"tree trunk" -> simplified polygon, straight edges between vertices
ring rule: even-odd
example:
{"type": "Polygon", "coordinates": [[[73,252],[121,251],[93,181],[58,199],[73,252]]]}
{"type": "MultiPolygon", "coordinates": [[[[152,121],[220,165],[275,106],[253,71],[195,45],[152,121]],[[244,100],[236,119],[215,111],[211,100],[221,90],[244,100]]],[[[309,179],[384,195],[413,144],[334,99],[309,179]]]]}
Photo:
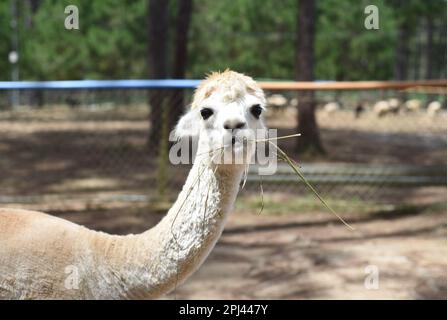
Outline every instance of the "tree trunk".
{"type": "MultiPolygon", "coordinates": [[[[29,105],[32,106],[40,108],[43,107],[44,103],[44,98],[43,91],[41,90],[30,90],[29,93],[29,105]]],[[[41,0],[28,0],[28,4],[30,9],[30,15],[26,24],[26,27],[30,29],[34,28],[34,16],[37,12],[41,4],[41,0]]],[[[41,80],[40,74],[38,80],[41,80]]]]}
{"type": "MultiPolygon", "coordinates": [[[[162,79],[167,78],[167,56],[168,34],[168,0],[149,0],[148,11],[148,58],[149,78],[154,79],[162,79]]],[[[148,146],[155,152],[158,148],[162,130],[162,108],[167,104],[163,104],[164,94],[163,90],[151,90],[149,93],[150,115],[150,130],[148,140],[148,146]]]]}
{"type": "MultiPolygon", "coordinates": [[[[408,46],[409,38],[409,32],[407,26],[403,23],[401,23],[398,30],[398,35],[396,48],[395,55],[394,78],[399,81],[403,81],[408,79],[408,68],[409,50],[408,46]]],[[[399,91],[401,92],[397,92],[397,96],[401,101],[405,101],[407,98],[407,94],[403,91],[399,91]]]]}
{"type": "MultiPolygon", "coordinates": [[[[185,76],[188,54],[187,46],[188,42],[188,34],[191,18],[193,4],[193,0],[181,0],[179,3],[175,34],[175,49],[173,63],[173,78],[178,79],[183,79],[185,76]]],[[[184,111],[184,92],[183,88],[178,90],[173,90],[171,98],[169,120],[169,128],[172,129],[184,111]]]]}
{"type": "Polygon", "coordinates": [[[434,58],[433,53],[433,47],[434,31],[433,18],[429,16],[427,19],[426,33],[427,39],[425,54],[426,62],[426,69],[425,78],[428,79],[432,79],[433,77],[433,67],[432,59],[434,58]]]}
{"type": "Polygon", "coordinates": [[[398,35],[396,50],[395,55],[395,68],[394,72],[396,80],[407,80],[408,60],[409,51],[408,46],[409,36],[408,31],[405,25],[401,25],[399,28],[398,35]]]}
{"type": "MultiPolygon", "coordinates": [[[[315,31],[316,9],[316,4],[314,0],[299,0],[298,6],[299,10],[298,14],[297,47],[296,79],[299,81],[314,81],[314,47],[315,31]]],[[[304,91],[298,93],[299,108],[298,111],[298,132],[303,135],[298,139],[297,148],[298,152],[315,153],[320,154],[324,152],[320,137],[319,129],[317,125],[315,114],[315,95],[313,91],[304,91]]]]}

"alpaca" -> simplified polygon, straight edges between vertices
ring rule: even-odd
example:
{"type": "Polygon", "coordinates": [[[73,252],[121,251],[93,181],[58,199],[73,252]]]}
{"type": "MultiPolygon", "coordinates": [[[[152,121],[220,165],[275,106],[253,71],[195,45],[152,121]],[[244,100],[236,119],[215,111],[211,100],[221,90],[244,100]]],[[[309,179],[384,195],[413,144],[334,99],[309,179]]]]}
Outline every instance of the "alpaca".
{"type": "Polygon", "coordinates": [[[324,105],[323,108],[324,112],[328,115],[330,115],[342,109],[339,103],[335,101],[332,102],[330,102],[324,105]]]}
{"type": "Polygon", "coordinates": [[[382,117],[388,114],[390,111],[391,110],[389,102],[385,100],[381,100],[377,102],[376,102],[373,107],[373,111],[378,118],[382,117]]]}
{"type": "Polygon", "coordinates": [[[229,70],[212,74],[202,81],[195,92],[191,108],[179,121],[175,130],[178,137],[198,137],[198,146],[196,159],[189,173],[184,186],[177,199],[165,217],[154,227],[139,235],[118,236],[90,230],[82,226],[39,212],[11,209],[0,209],[0,298],[7,299],[148,299],[157,298],[169,292],[188,278],[204,261],[221,235],[226,219],[234,204],[247,163],[220,163],[214,160],[217,150],[222,150],[221,154],[246,152],[253,156],[254,146],[243,144],[243,129],[264,129],[262,113],[265,107],[264,93],[252,78],[229,70]],[[230,139],[231,145],[221,142],[230,139]]]}
{"type": "Polygon", "coordinates": [[[411,112],[419,112],[422,108],[422,101],[418,99],[413,99],[406,101],[405,105],[406,109],[406,111],[411,112]]]}
{"type": "Polygon", "coordinates": [[[432,118],[434,118],[437,114],[441,112],[442,108],[442,106],[441,102],[437,101],[433,101],[429,103],[427,107],[427,115],[432,118]]]}
{"type": "Polygon", "coordinates": [[[389,105],[389,112],[393,114],[398,114],[400,109],[401,103],[401,101],[399,99],[395,98],[391,98],[387,100],[389,105]]]}

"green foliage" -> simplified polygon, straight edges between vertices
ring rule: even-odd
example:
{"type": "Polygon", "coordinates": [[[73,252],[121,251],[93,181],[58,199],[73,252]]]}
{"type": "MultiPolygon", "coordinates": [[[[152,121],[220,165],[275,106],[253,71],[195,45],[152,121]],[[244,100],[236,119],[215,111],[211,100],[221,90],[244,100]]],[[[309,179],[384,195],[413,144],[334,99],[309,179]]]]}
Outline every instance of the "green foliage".
{"type": "Polygon", "coordinates": [[[226,68],[231,68],[266,78],[294,78],[295,43],[297,0],[263,1],[261,6],[258,1],[249,0],[231,1],[221,1],[205,0],[196,2],[196,8],[194,12],[190,44],[190,62],[189,75],[193,77],[202,77],[204,73],[214,70],[222,70],[226,68]]]}
{"type": "MultiPolygon", "coordinates": [[[[20,27],[20,58],[21,78],[32,80],[145,78],[147,74],[147,10],[148,0],[41,0],[37,11],[32,14],[28,0],[19,1],[20,27]],[[78,5],[80,13],[80,30],[65,30],[64,25],[64,7],[71,4],[78,5]]],[[[398,1],[374,0],[319,0],[318,5],[318,19],[316,23],[316,79],[352,80],[393,79],[395,53],[399,27],[406,27],[410,34],[411,61],[413,65],[423,57],[424,41],[424,20],[433,19],[435,29],[432,61],[438,77],[447,75],[446,58],[447,42],[445,37],[447,26],[447,2],[439,0],[407,0],[402,8],[397,5],[398,1]],[[380,30],[365,30],[364,25],[364,8],[370,4],[378,5],[380,14],[380,30]]],[[[295,75],[296,37],[298,0],[260,1],[250,0],[217,1],[213,0],[195,0],[188,47],[189,55],[187,77],[200,78],[207,72],[231,68],[251,74],[258,78],[293,79],[295,75]]],[[[0,80],[10,80],[8,57],[10,49],[10,0],[0,2],[0,80]]],[[[174,48],[172,34],[175,24],[175,14],[180,0],[170,0],[170,50],[174,48]]]]}
{"type": "Polygon", "coordinates": [[[11,44],[10,33],[11,29],[10,24],[10,4],[6,1],[0,1],[0,80],[5,80],[9,79],[10,75],[10,65],[8,60],[8,56],[11,49],[11,44]]]}
{"type": "Polygon", "coordinates": [[[321,79],[349,80],[384,79],[391,79],[393,75],[394,46],[396,34],[395,29],[395,22],[390,8],[385,5],[385,1],[370,1],[348,0],[343,1],[331,0],[320,1],[319,18],[317,28],[316,51],[317,64],[316,69],[316,78],[321,79]],[[364,26],[364,8],[370,4],[374,4],[379,8],[380,16],[379,30],[366,30],[364,26]]]}
{"type": "Polygon", "coordinates": [[[146,52],[145,37],[146,1],[118,0],[92,1],[71,0],[67,1],[53,0],[45,0],[33,18],[33,26],[22,33],[22,47],[24,58],[24,77],[28,79],[73,79],[130,78],[134,77],[141,78],[146,75],[146,52]],[[70,4],[78,5],[80,20],[80,30],[66,30],[64,26],[65,15],[64,8],[70,4]]]}

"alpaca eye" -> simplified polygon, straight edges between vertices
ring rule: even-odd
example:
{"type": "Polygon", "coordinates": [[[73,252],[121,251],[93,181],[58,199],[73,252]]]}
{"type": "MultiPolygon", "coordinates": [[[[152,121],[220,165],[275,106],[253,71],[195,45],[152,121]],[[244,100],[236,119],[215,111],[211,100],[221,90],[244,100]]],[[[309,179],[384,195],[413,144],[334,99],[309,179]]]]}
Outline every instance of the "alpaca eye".
{"type": "Polygon", "coordinates": [[[255,118],[258,119],[259,119],[260,116],[263,110],[261,106],[258,104],[254,105],[250,108],[250,111],[255,118]]]}
{"type": "Polygon", "coordinates": [[[209,108],[203,108],[200,112],[203,119],[205,120],[212,116],[213,114],[213,110],[209,108]]]}

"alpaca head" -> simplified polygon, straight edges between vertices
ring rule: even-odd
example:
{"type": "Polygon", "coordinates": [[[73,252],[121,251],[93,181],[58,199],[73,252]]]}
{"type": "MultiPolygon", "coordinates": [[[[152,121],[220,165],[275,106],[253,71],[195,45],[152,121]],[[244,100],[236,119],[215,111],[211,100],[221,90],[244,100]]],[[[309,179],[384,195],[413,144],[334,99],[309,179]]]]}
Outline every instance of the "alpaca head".
{"type": "Polygon", "coordinates": [[[239,164],[236,159],[249,160],[255,151],[254,139],[259,137],[265,128],[263,121],[263,114],[266,103],[264,93],[252,78],[237,72],[227,70],[221,73],[217,72],[213,73],[200,83],[195,93],[191,108],[180,120],[176,128],[176,134],[178,138],[186,137],[199,138],[199,151],[211,151],[218,155],[219,161],[225,156],[224,164],[235,162],[239,164]]]}

